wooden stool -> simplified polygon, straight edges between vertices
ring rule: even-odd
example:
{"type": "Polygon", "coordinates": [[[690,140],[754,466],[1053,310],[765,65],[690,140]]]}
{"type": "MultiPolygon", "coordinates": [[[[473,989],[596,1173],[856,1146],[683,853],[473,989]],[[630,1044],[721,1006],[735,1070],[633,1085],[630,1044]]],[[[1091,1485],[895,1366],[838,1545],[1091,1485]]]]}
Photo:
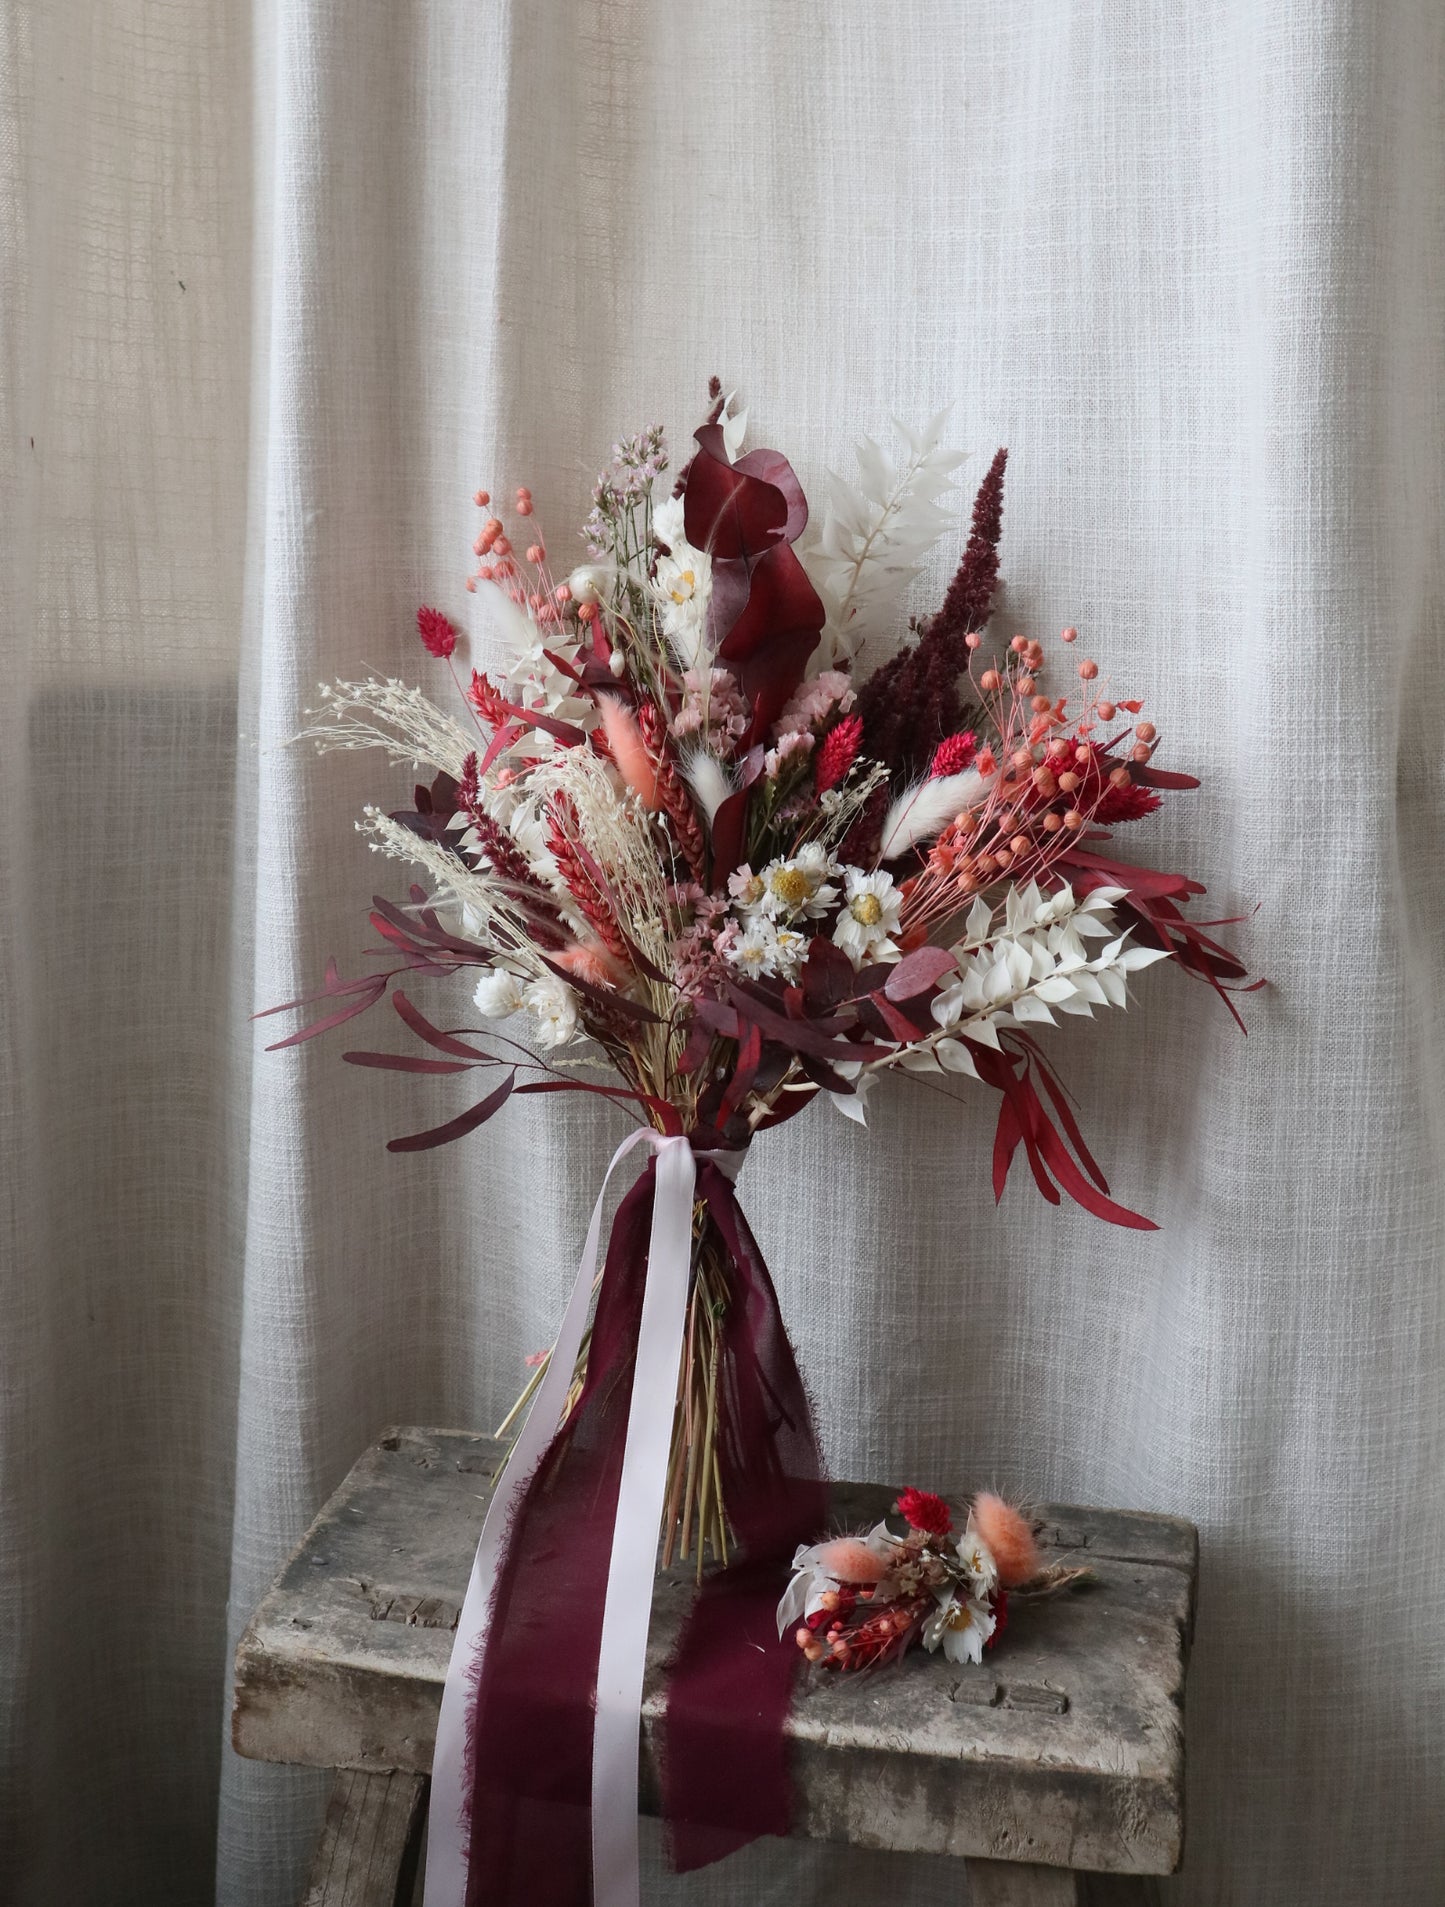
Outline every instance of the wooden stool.
{"type": "MultiPolygon", "coordinates": [[[[797,1834],[876,1849],[962,1856],[974,1907],[1125,1907],[1157,1899],[1152,1877],[1178,1868],[1183,1842],[1183,1695],[1197,1572],[1197,1532],[1183,1519],[1047,1505],[1040,1541],[1053,1558],[1089,1564],[1098,1583],[1038,1605],[1012,1604],[1005,1640],[975,1668],[916,1651],[878,1674],[801,1677],[790,1724],[797,1834]]],[[[397,1427],[381,1435],[326,1505],[258,1608],[238,1647],[232,1740],[242,1756],[339,1770],[304,1907],[402,1907],[410,1901],[439,1705],[459,1605],[502,1446],[489,1437],[449,1431],[397,1427]]],[[[658,1577],[650,1642],[642,1753],[643,1807],[655,1812],[654,1734],[663,1706],[660,1671],[690,1597],[687,1567],[658,1577]]],[[[843,1483],[833,1488],[833,1527],[872,1525],[890,1508],[893,1490],[843,1483]]]]}

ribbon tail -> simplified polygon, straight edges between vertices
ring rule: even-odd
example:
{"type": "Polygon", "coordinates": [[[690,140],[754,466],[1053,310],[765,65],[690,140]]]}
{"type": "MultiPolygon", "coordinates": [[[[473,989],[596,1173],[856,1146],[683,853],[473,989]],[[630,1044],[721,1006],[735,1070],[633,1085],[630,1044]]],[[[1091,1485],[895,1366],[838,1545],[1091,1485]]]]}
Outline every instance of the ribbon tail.
{"type": "Polygon", "coordinates": [[[647,1274],[637,1346],[599,1652],[593,1758],[592,1830],[594,1907],[636,1907],[640,1897],[638,1826],[639,1739],[646,1651],[691,1266],[694,1157],[687,1139],[671,1138],[659,1144],[647,1274]]]}
{"type": "Polygon", "coordinates": [[[471,1686],[486,1650],[491,1606],[513,1520],[531,1480],[557,1432],[584,1333],[597,1266],[606,1187],[614,1169],[635,1145],[654,1136],[641,1128],[623,1141],[613,1156],[594,1207],[578,1272],[546,1371],[489,1505],[459,1618],[444,1689],[434,1754],[428,1824],[425,1907],[464,1907],[467,1891],[468,1847],[467,1719],[471,1686]]]}
{"type": "Polygon", "coordinates": [[[731,1261],[730,1293],[724,1318],[720,1381],[725,1387],[719,1459],[730,1522],[742,1555],[707,1579],[684,1625],[669,1681],[662,1762],[663,1801],[674,1864],[681,1873],[714,1862],[763,1834],[784,1835],[789,1831],[792,1794],[785,1728],[801,1656],[788,1637],[781,1645],[776,1633],[776,1601],[800,1532],[821,1526],[827,1516],[824,1472],[807,1394],[784,1326],[772,1280],[726,1176],[704,1162],[699,1184],[731,1261]]]}

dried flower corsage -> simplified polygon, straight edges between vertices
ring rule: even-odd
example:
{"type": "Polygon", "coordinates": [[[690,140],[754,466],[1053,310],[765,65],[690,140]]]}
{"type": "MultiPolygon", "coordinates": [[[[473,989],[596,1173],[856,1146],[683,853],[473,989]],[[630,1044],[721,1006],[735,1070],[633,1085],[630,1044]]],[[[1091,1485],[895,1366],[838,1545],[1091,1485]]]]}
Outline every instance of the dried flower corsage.
{"type": "Polygon", "coordinates": [[[794,1627],[795,1640],[809,1662],[840,1670],[873,1668],[900,1656],[916,1641],[956,1663],[979,1663],[985,1650],[994,1647],[1006,1626],[1009,1594],[1036,1598],[1092,1579],[1088,1569],[1044,1565],[1028,1518],[995,1494],[981,1491],[973,1500],[963,1532],[954,1537],[952,1512],[940,1496],[908,1487],[898,1498],[894,1509],[906,1527],[895,1530],[886,1519],[864,1535],[839,1537],[796,1550],[794,1574],[777,1610],[780,1638],[794,1627]]]}

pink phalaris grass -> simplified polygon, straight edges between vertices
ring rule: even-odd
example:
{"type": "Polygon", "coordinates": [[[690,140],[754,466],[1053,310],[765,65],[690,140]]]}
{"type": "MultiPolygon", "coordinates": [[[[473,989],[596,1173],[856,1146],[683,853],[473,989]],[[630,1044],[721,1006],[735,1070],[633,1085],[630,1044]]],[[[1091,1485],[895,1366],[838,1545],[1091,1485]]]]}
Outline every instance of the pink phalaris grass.
{"type": "Polygon", "coordinates": [[[952,1517],[947,1503],[939,1495],[910,1487],[901,1492],[896,1504],[897,1511],[914,1529],[936,1536],[946,1536],[952,1529],[952,1517]]]}
{"type": "Polygon", "coordinates": [[[423,605],[418,608],[416,615],[418,632],[425,647],[432,656],[441,659],[450,658],[456,648],[457,631],[444,613],[437,609],[423,605]]]}
{"type": "Polygon", "coordinates": [[[816,792],[820,795],[839,785],[846,777],[857,757],[863,734],[862,718],[855,714],[846,717],[835,725],[824,737],[817,750],[814,774],[816,792]]]}
{"type": "Polygon", "coordinates": [[[501,693],[485,674],[474,669],[467,691],[467,699],[480,717],[495,729],[504,725],[507,719],[505,700],[501,693]]]}
{"type": "Polygon", "coordinates": [[[655,784],[661,807],[671,823],[674,836],[695,880],[705,886],[708,872],[706,843],[688,790],[677,771],[672,759],[666,724],[657,706],[649,700],[640,705],[637,718],[639,733],[653,764],[655,784]]]}
{"type": "Polygon", "coordinates": [[[1042,1561],[1030,1522],[1022,1513],[993,1492],[983,1491],[975,1497],[972,1508],[972,1524],[994,1558],[1000,1581],[1006,1589],[1017,1588],[1039,1574],[1042,1561]]]}
{"type": "Polygon", "coordinates": [[[964,772],[973,765],[977,751],[977,736],[972,730],[965,730],[946,737],[935,750],[928,771],[928,779],[936,779],[964,772]]]}
{"type": "Polygon", "coordinates": [[[547,825],[548,845],[564,882],[605,950],[626,967],[630,967],[629,948],[610,901],[577,844],[578,819],[575,808],[568,797],[559,793],[549,803],[547,825]]]}

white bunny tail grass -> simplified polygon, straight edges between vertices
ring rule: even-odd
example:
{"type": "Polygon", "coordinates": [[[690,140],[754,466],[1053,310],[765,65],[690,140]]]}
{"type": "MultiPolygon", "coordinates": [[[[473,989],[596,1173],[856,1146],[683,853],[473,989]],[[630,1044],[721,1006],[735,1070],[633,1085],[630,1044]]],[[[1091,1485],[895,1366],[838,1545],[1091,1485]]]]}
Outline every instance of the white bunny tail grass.
{"type": "Polygon", "coordinates": [[[891,804],[884,821],[881,837],[879,859],[885,862],[896,859],[913,847],[933,838],[958,815],[980,800],[989,786],[989,780],[974,769],[962,773],[925,780],[904,791],[891,804]]]}

